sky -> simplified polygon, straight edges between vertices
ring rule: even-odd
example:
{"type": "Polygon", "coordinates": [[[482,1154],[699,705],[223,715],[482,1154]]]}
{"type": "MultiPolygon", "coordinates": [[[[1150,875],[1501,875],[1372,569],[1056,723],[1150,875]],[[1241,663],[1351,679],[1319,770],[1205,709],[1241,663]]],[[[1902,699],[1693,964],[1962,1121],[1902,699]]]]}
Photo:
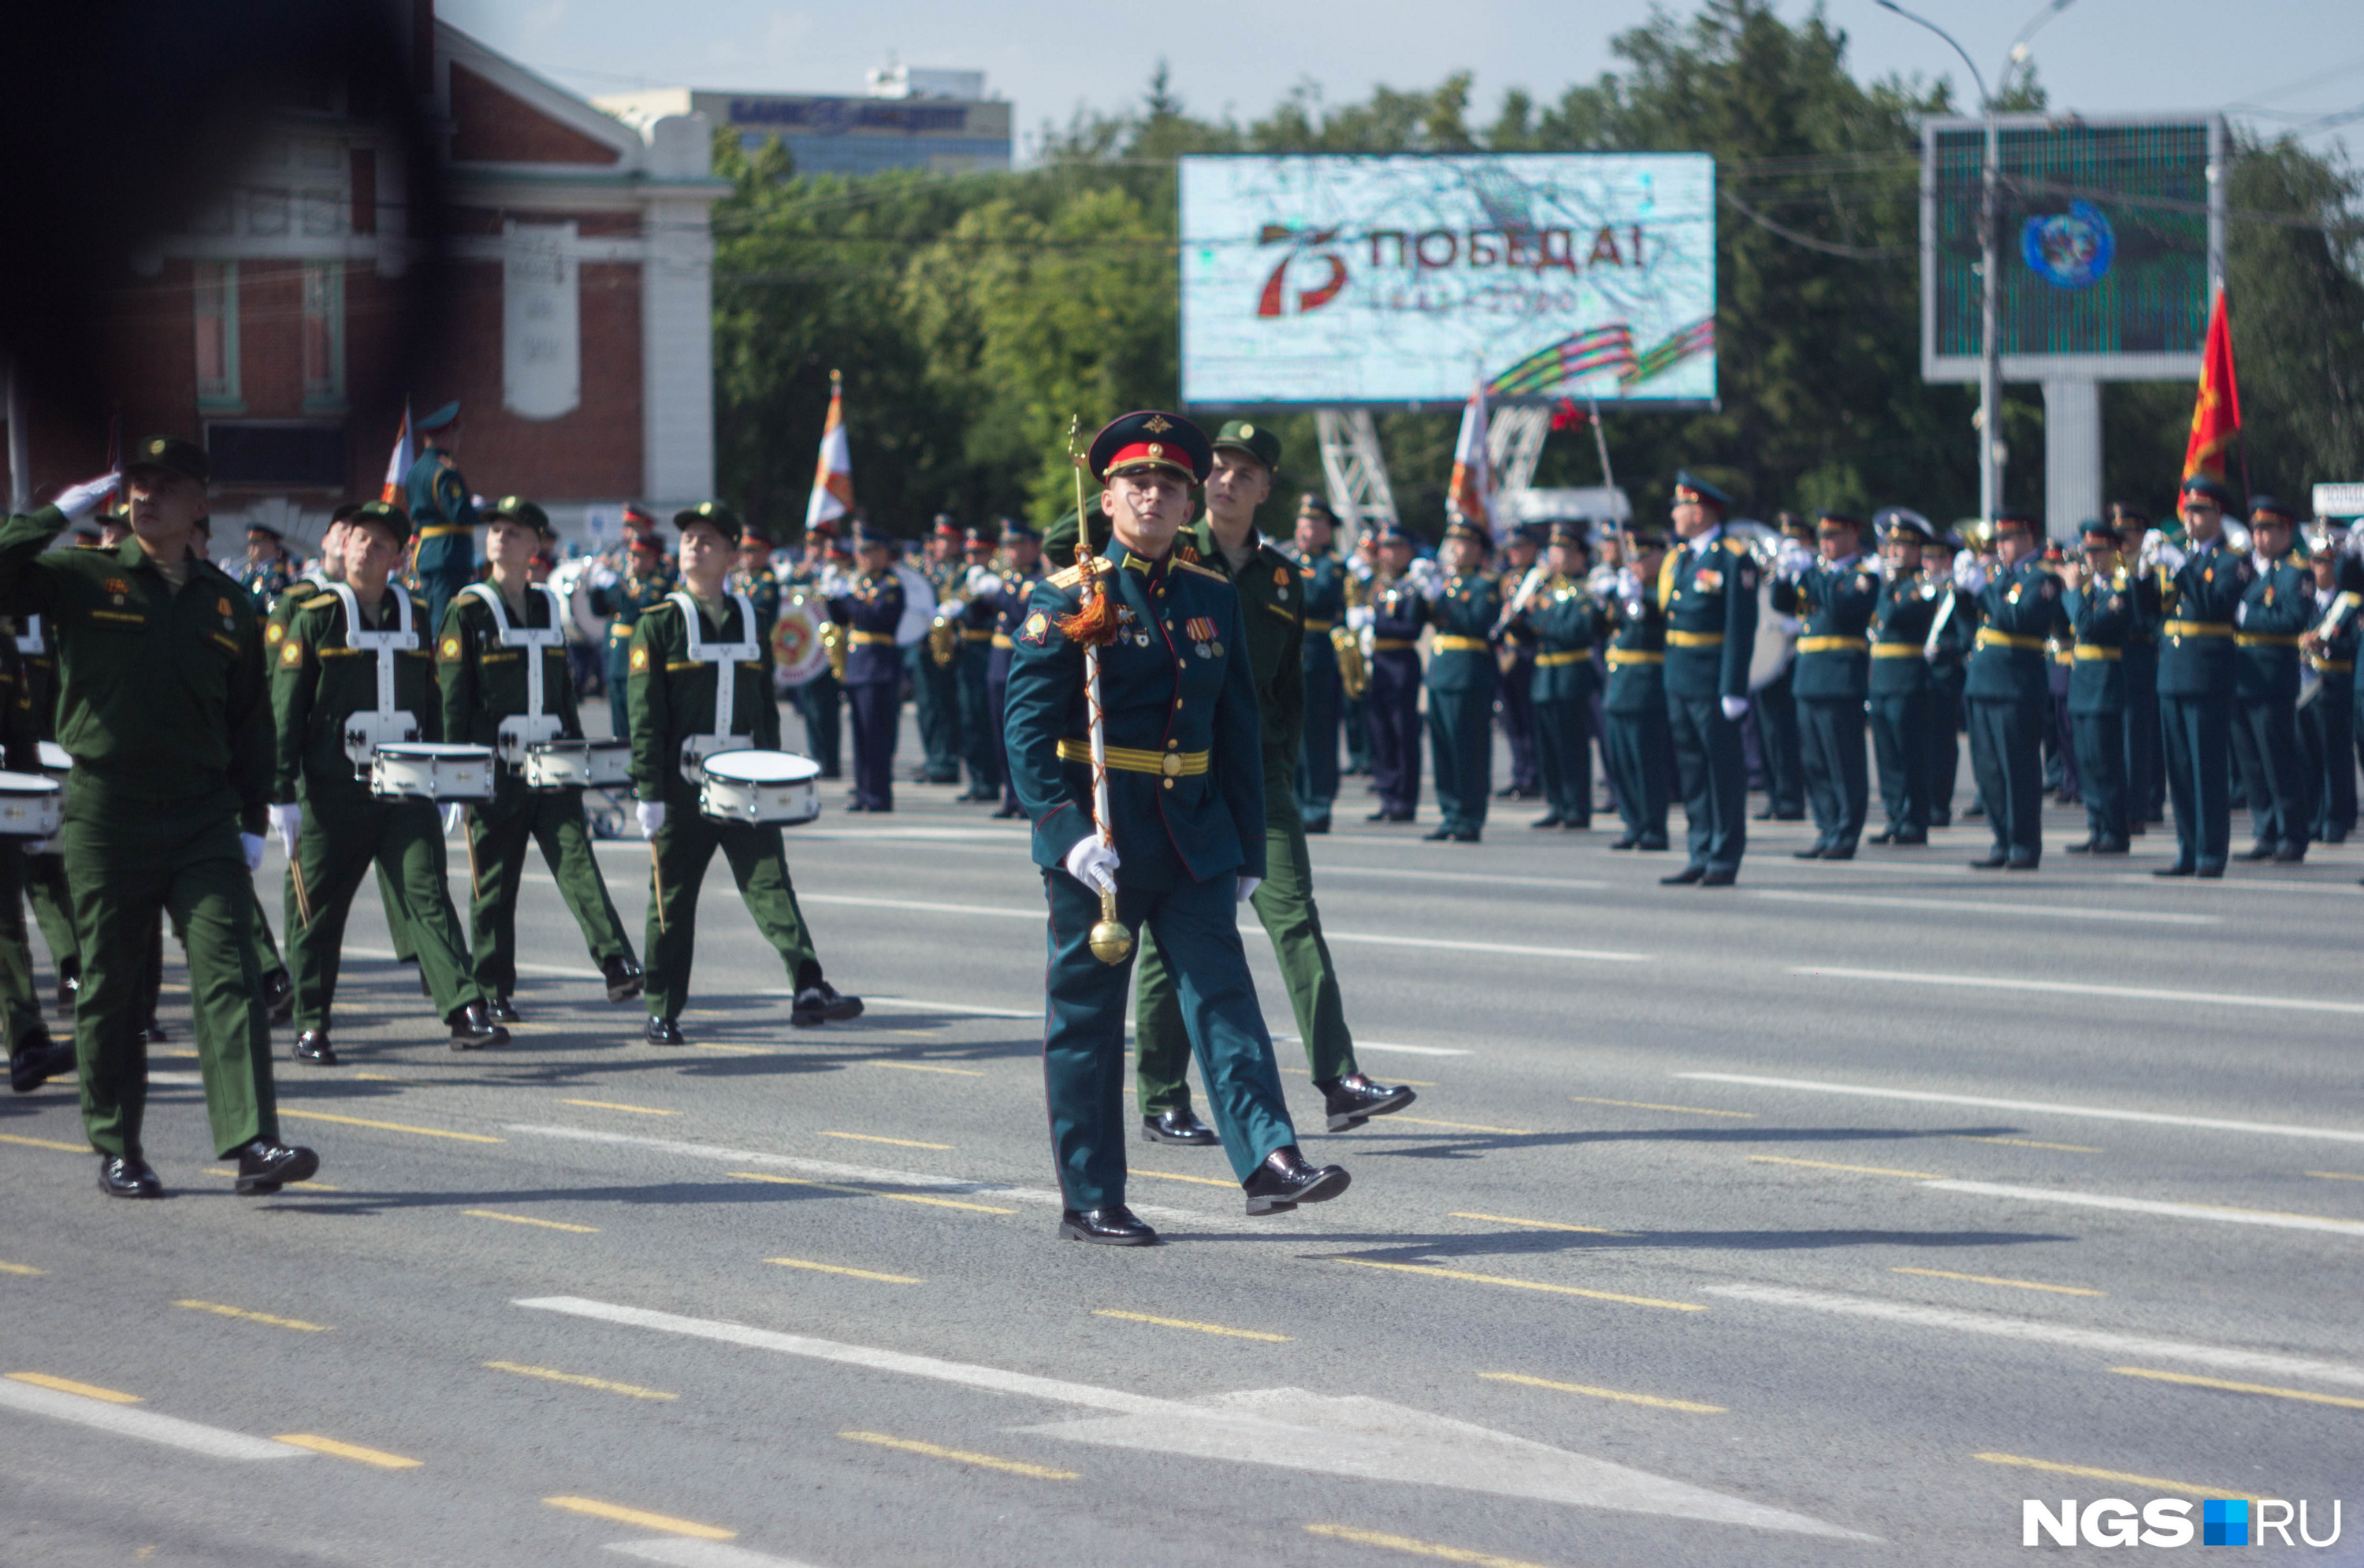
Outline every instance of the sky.
{"type": "MultiPolygon", "coordinates": [[[[1170,63],[1173,86],[1194,114],[1257,118],[1299,83],[1313,82],[1332,102],[1357,101],[1377,84],[1424,88],[1457,68],[1475,72],[1472,123],[1484,124],[1511,86],[1548,98],[1611,67],[1611,38],[1647,19],[1648,0],[1460,0],[1449,5],[1364,0],[1319,6],[1281,0],[1200,0],[1176,12],[1069,0],[876,0],[824,6],[735,0],[652,6],[643,0],[438,0],[439,14],[502,52],[587,95],[652,85],[860,95],[867,69],[886,63],[984,70],[989,93],[1012,101],[1022,144],[1085,106],[1108,111],[1135,105],[1161,57],[1170,63]]],[[[2364,38],[2355,0],[2255,0],[2233,8],[2217,0],[2074,0],[2035,36],[2033,58],[2055,107],[2091,115],[2221,109],[2261,129],[2304,128],[2311,145],[2356,147],[2364,128],[2364,38]],[[2354,123],[2308,128],[2310,119],[2357,112],[2354,123]]],[[[1864,0],[1823,0],[1827,19],[1846,34],[1855,73],[1951,76],[1961,102],[1972,96],[1962,61],[1935,35],[1864,0]]],[[[1954,34],[1992,83],[2013,38],[2039,0],[1924,0],[1912,7],[1954,34]]],[[[1811,13],[1804,0],[1779,0],[1778,10],[1794,21],[1811,13]]]]}

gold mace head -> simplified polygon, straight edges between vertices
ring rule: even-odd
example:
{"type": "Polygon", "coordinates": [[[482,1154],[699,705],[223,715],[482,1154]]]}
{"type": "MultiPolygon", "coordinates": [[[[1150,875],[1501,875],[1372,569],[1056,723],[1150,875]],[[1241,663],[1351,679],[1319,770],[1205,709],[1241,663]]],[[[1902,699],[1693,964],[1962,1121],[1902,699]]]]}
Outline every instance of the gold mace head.
{"type": "Polygon", "coordinates": [[[1094,924],[1088,935],[1087,944],[1094,956],[1105,964],[1113,966],[1123,962],[1132,951],[1133,936],[1120,921],[1105,918],[1094,924]]]}

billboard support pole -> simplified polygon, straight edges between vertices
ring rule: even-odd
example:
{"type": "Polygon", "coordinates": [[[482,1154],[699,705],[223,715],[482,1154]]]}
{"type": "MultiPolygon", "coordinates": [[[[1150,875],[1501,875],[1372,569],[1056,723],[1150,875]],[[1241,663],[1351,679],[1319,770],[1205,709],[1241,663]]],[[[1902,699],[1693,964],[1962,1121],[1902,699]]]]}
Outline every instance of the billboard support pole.
{"type": "Polygon", "coordinates": [[[1399,520],[1391,488],[1371,412],[1365,408],[1317,410],[1317,426],[1328,498],[1345,532],[1343,549],[1350,555],[1366,528],[1399,520]]]}
{"type": "Polygon", "coordinates": [[[2002,501],[2004,450],[2001,426],[2001,380],[1999,327],[1999,273],[1997,235],[1999,199],[1999,127],[1990,99],[1983,106],[1985,139],[1982,177],[1980,237],[1981,253],[1981,361],[1979,416],[1980,460],[1980,515],[1990,526],[2002,501]]]}
{"type": "Polygon", "coordinates": [[[1496,495],[1529,489],[1550,427],[1551,409],[1539,406],[1495,407],[1489,427],[1489,463],[1494,476],[1496,495]]]}
{"type": "Polygon", "coordinates": [[[1613,492],[1616,488],[1616,483],[1598,406],[1597,395],[1588,393],[1588,412],[1602,472],[1604,487],[1613,492]]]}

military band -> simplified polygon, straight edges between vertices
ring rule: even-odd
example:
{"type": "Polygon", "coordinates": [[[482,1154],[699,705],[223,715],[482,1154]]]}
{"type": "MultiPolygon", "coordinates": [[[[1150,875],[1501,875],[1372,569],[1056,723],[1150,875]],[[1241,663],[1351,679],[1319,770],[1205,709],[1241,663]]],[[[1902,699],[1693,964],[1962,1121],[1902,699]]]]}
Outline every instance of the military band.
{"type": "Polygon", "coordinates": [[[1869,629],[1879,598],[1880,578],[1862,555],[1863,519],[1841,511],[1823,511],[1813,526],[1814,551],[1810,558],[1801,544],[1787,553],[1771,597],[1774,606],[1797,619],[1799,629],[1789,683],[1800,743],[1800,767],[1816,832],[1812,844],[1793,853],[1797,858],[1844,861],[1854,857],[1869,811],[1865,725],[1872,660],[1869,629]]]}

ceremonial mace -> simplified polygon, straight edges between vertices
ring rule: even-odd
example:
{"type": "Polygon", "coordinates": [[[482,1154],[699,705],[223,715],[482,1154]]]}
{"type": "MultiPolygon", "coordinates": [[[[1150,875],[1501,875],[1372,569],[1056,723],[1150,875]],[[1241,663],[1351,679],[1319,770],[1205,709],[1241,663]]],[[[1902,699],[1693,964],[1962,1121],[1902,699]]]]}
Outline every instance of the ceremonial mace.
{"type": "MultiPolygon", "coordinates": [[[[1083,577],[1084,599],[1074,620],[1078,624],[1093,622],[1095,628],[1076,636],[1083,649],[1087,711],[1087,732],[1092,769],[1092,805],[1094,827],[1102,843],[1113,849],[1107,771],[1105,728],[1102,706],[1099,650],[1110,617],[1104,611],[1095,616],[1094,595],[1104,598],[1107,589],[1096,566],[1084,507],[1083,455],[1077,449],[1079,420],[1071,417],[1070,450],[1076,468],[1075,482],[1078,534],[1076,557],[1083,577]]],[[[1088,932],[1087,946],[1097,959],[1111,967],[1123,962],[1132,952],[1134,938],[1118,917],[1117,895],[1111,873],[1100,890],[1101,917],[1088,932]]]]}

